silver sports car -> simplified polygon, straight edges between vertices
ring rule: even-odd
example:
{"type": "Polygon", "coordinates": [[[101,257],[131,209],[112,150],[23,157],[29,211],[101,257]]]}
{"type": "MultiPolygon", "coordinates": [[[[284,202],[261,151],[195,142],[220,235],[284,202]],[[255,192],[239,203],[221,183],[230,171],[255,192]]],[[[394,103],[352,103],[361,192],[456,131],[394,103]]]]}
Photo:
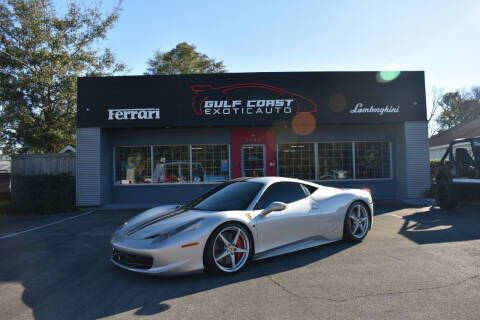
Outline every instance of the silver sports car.
{"type": "Polygon", "coordinates": [[[373,203],[369,190],[331,188],[305,181],[279,177],[260,177],[258,178],[240,178],[216,186],[187,205],[169,205],[152,208],[134,217],[123,224],[113,235],[111,241],[113,248],[111,260],[117,266],[136,272],[164,275],[194,272],[204,270],[222,273],[234,273],[242,269],[250,259],[261,259],[345,239],[353,241],[362,241],[373,224],[373,203]]]}

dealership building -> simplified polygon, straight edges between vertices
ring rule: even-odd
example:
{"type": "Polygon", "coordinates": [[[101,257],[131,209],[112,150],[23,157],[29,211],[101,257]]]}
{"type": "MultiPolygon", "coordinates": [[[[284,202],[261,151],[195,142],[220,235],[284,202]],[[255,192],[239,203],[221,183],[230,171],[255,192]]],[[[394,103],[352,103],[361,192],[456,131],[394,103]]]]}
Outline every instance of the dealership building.
{"type": "Polygon", "coordinates": [[[78,206],[143,205],[183,203],[221,182],[244,176],[282,176],[303,179],[334,187],[370,188],[375,199],[421,198],[430,185],[428,136],[427,129],[424,72],[315,72],[237,73],[191,75],[97,77],[85,77],[78,80],[76,197],[78,206]]]}

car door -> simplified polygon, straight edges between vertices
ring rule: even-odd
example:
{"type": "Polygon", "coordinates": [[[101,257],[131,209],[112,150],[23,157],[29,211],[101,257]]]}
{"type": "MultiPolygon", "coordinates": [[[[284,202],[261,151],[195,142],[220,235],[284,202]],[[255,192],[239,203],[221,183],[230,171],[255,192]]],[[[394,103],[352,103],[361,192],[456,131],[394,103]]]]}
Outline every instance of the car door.
{"type": "Polygon", "coordinates": [[[264,192],[255,206],[254,211],[256,218],[255,224],[257,229],[257,252],[263,252],[311,237],[314,229],[311,224],[313,220],[311,215],[309,214],[312,208],[312,202],[307,196],[306,192],[299,183],[291,182],[278,182],[269,186],[264,192]],[[265,216],[261,216],[260,212],[271,203],[275,201],[279,201],[287,204],[286,209],[272,212],[265,216]]]}
{"type": "Polygon", "coordinates": [[[313,220],[312,225],[313,229],[313,234],[327,240],[338,240],[342,234],[346,210],[347,210],[349,201],[348,196],[347,197],[338,196],[338,190],[331,188],[322,188],[318,190],[310,190],[311,194],[309,198],[312,202],[312,207],[310,211],[313,220]]]}

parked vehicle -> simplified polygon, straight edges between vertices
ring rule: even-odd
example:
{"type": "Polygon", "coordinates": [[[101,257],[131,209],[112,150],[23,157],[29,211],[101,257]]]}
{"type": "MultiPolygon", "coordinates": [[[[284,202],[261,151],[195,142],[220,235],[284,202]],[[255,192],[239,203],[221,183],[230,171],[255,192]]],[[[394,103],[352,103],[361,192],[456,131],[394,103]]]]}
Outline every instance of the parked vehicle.
{"type": "Polygon", "coordinates": [[[451,142],[447,150],[441,160],[438,168],[434,174],[434,180],[435,196],[437,204],[443,209],[452,209],[456,207],[463,194],[469,193],[473,193],[477,195],[477,199],[480,199],[480,137],[470,138],[458,139],[451,142]],[[466,142],[470,144],[470,148],[456,147],[456,145],[466,142]]]}
{"type": "Polygon", "coordinates": [[[231,274],[241,270],[250,259],[258,260],[340,240],[361,241],[365,238],[372,225],[373,219],[373,202],[369,190],[332,188],[301,180],[278,177],[258,177],[256,178],[242,178],[223,183],[212,189],[186,205],[159,206],[146,211],[129,220],[114,233],[111,240],[113,251],[111,260],[115,265],[128,270],[143,273],[163,275],[194,272],[206,269],[211,272],[231,274]]]}
{"type": "MultiPolygon", "coordinates": [[[[153,173],[153,183],[164,183],[185,182],[189,182],[190,178],[190,162],[186,161],[175,161],[177,162],[157,163],[153,173]]],[[[204,166],[199,162],[192,162],[192,178],[193,182],[222,182],[228,180],[227,175],[223,176],[207,175],[204,166]]]]}

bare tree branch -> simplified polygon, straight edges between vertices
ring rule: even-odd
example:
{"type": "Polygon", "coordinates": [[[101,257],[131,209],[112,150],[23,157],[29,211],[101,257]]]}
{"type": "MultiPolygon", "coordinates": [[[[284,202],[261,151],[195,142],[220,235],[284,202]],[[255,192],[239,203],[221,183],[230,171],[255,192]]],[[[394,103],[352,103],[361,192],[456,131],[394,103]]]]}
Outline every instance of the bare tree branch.
{"type": "Polygon", "coordinates": [[[439,132],[440,128],[437,123],[436,119],[439,112],[442,107],[441,102],[442,97],[443,99],[443,92],[445,91],[436,87],[432,87],[431,92],[431,107],[432,105],[430,112],[427,116],[427,120],[429,132],[429,136],[433,136],[435,134],[439,132]]]}

